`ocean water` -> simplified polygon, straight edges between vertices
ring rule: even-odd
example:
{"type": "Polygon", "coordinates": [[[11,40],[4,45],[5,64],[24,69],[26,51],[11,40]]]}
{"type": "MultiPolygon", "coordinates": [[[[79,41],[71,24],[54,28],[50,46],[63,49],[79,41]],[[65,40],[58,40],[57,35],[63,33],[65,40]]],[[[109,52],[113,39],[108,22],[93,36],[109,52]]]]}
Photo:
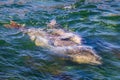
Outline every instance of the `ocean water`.
{"type": "Polygon", "coordinates": [[[120,80],[120,4],[120,0],[0,0],[0,80],[120,80]],[[35,46],[34,42],[31,41],[28,36],[15,29],[8,29],[3,26],[4,24],[9,23],[10,20],[13,20],[19,23],[24,24],[29,28],[33,27],[38,28],[42,28],[46,27],[46,24],[52,19],[56,19],[58,23],[62,25],[64,29],[65,28],[77,33],[78,34],[82,36],[83,40],[83,44],[88,45],[93,47],[97,53],[97,54],[101,56],[103,64],[101,65],[78,64],[69,61],[65,61],[60,59],[56,59],[56,57],[55,56],[51,56],[48,52],[39,47],[35,46]]]}

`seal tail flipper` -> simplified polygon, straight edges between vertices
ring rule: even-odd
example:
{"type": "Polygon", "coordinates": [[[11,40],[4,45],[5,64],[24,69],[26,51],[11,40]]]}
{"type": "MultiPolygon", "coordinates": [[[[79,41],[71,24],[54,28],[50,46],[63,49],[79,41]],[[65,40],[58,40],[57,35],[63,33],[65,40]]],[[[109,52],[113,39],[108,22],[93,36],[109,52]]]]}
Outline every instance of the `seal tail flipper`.
{"type": "Polygon", "coordinates": [[[10,24],[5,24],[3,25],[7,28],[14,28],[19,29],[24,27],[25,25],[24,24],[20,24],[14,21],[10,21],[10,24]]]}

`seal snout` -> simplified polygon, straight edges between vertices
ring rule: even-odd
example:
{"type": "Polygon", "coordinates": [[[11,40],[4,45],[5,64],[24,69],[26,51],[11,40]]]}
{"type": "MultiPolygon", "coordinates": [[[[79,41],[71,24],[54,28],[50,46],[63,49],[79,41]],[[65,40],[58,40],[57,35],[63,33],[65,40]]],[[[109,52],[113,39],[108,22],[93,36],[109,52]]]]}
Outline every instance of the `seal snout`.
{"type": "Polygon", "coordinates": [[[96,59],[97,64],[102,64],[102,59],[99,55],[96,59]]]}

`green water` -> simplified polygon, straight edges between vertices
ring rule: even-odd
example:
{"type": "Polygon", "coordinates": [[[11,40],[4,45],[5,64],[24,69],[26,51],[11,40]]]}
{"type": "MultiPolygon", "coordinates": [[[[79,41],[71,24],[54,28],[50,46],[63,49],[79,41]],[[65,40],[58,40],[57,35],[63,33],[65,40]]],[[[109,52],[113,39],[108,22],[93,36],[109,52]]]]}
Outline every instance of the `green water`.
{"type": "Polygon", "coordinates": [[[0,80],[120,80],[120,1],[118,0],[85,0],[87,1],[81,0],[0,0],[0,80]],[[47,23],[52,19],[56,19],[58,23],[60,23],[63,27],[73,31],[82,36],[83,40],[83,44],[91,46],[96,50],[97,54],[99,54],[103,59],[102,58],[103,64],[101,65],[96,66],[85,64],[77,64],[69,61],[65,61],[60,59],[58,59],[48,54],[50,53],[44,50],[39,47],[36,47],[34,43],[30,40],[28,36],[23,34],[19,31],[5,28],[2,26],[6,23],[9,23],[10,20],[13,20],[19,23],[26,24],[27,27],[34,27],[38,28],[40,27],[42,28],[46,26],[46,22],[47,23]]]}

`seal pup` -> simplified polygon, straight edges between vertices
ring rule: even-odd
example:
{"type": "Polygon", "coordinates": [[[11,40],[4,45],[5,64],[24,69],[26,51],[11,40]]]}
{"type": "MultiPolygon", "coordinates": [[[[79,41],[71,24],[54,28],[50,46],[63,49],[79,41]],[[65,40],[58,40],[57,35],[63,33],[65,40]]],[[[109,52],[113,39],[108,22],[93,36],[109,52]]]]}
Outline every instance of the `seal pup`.
{"type": "Polygon", "coordinates": [[[48,26],[47,32],[48,30],[48,34],[49,33],[53,35],[57,35],[60,36],[61,41],[62,40],[68,40],[69,42],[69,40],[74,42],[78,44],[81,44],[82,42],[81,43],[82,39],[79,35],[75,34],[72,32],[65,31],[64,29],[61,29],[61,24],[60,26],[57,22],[56,24],[56,19],[55,21],[54,19],[50,21],[50,24],[49,22],[47,26],[48,26]]]}

